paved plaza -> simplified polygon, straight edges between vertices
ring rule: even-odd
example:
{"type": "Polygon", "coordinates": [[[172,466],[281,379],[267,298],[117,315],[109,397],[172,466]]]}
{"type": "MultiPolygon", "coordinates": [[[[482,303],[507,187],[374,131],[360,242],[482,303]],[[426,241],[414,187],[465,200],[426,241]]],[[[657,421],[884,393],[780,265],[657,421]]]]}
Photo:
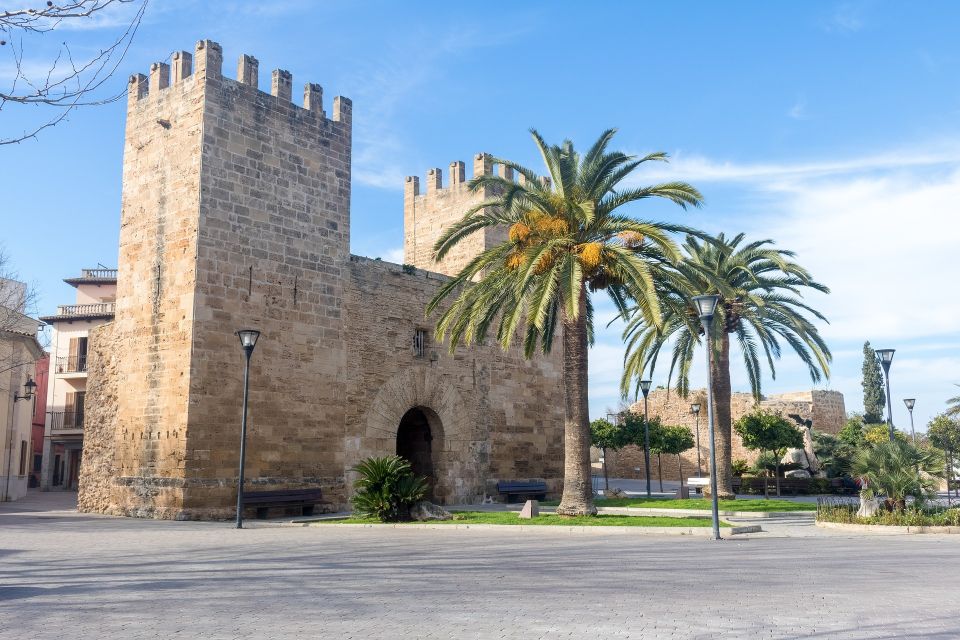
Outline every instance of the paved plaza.
{"type": "Polygon", "coordinates": [[[255,522],[240,532],[227,523],[152,521],[85,515],[72,511],[71,494],[31,494],[24,502],[0,504],[0,638],[653,638],[960,638],[960,620],[956,616],[960,579],[960,537],[926,535],[860,537],[824,532],[800,523],[773,533],[718,542],[691,538],[540,532],[353,529],[279,526],[255,522]],[[791,535],[805,525],[810,535],[791,535]]]}

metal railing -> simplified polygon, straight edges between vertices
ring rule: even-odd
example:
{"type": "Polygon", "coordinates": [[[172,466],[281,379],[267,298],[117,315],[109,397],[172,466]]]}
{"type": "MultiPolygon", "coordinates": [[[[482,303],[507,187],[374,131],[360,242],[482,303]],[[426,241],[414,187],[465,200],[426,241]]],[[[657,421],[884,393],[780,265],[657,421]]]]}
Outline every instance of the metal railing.
{"type": "Polygon", "coordinates": [[[49,412],[51,428],[52,431],[71,430],[83,429],[84,417],[84,413],[75,411],[62,411],[60,412],[49,412]]]}
{"type": "Polygon", "coordinates": [[[80,304],[58,306],[57,316],[74,316],[105,315],[114,314],[115,310],[115,303],[108,303],[80,304]]]}
{"type": "Polygon", "coordinates": [[[66,373],[87,372],[87,358],[86,354],[72,356],[58,356],[56,362],[56,372],[61,374],[66,373]]]}
{"type": "Polygon", "coordinates": [[[81,278],[90,279],[116,279],[118,274],[118,269],[100,268],[93,269],[81,269],[81,278]]]}

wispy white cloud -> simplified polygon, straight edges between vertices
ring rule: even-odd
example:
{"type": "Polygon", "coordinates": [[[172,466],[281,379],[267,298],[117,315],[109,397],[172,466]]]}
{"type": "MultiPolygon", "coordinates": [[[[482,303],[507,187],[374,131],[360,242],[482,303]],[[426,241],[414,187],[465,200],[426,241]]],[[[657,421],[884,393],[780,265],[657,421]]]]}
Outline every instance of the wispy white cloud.
{"type": "Polygon", "coordinates": [[[835,7],[835,8],[823,24],[824,29],[829,32],[852,33],[858,32],[864,27],[863,6],[863,2],[844,2],[835,7]]]}
{"type": "Polygon", "coordinates": [[[788,117],[798,120],[803,120],[808,119],[809,116],[807,112],[807,103],[804,98],[800,98],[788,109],[787,113],[788,117]]]}
{"type": "Polygon", "coordinates": [[[717,160],[698,154],[688,154],[681,151],[673,153],[669,163],[649,163],[631,178],[632,183],[640,184],[655,180],[684,180],[702,182],[751,182],[758,188],[763,188],[779,182],[868,173],[883,170],[900,170],[936,166],[945,166],[960,163],[960,145],[952,144],[939,143],[933,149],[907,149],[841,159],[832,159],[797,162],[738,163],[733,161],[717,160]]]}

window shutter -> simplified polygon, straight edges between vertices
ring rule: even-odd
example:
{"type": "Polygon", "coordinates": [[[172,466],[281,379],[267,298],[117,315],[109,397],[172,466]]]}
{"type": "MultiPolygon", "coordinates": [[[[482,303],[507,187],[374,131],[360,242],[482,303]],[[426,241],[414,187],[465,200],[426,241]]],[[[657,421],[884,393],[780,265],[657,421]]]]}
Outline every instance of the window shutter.
{"type": "Polygon", "coordinates": [[[73,392],[67,392],[66,395],[63,420],[63,428],[74,427],[75,393],[73,392]]]}

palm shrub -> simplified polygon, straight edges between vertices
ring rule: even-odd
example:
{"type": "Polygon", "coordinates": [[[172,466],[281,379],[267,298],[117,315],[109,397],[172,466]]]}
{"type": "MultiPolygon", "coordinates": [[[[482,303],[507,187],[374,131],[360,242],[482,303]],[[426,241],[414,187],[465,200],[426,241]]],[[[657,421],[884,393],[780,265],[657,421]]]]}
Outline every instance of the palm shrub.
{"type": "Polygon", "coordinates": [[[414,476],[409,462],[400,456],[393,455],[389,456],[367,458],[353,468],[360,475],[354,485],[356,492],[351,500],[356,514],[363,516],[371,516],[383,522],[390,522],[409,518],[409,508],[426,497],[429,487],[426,479],[414,476]]]}
{"type": "Polygon", "coordinates": [[[505,349],[520,337],[525,357],[551,350],[558,326],[562,329],[565,424],[564,441],[564,486],[557,514],[574,516],[597,513],[593,503],[589,451],[591,436],[588,413],[588,348],[593,336],[592,292],[606,291],[622,313],[633,299],[638,314],[654,325],[660,324],[661,312],[655,289],[664,261],[680,258],[669,231],[692,231],[675,225],[638,220],[623,213],[622,206],[651,198],[663,198],[683,207],[701,205],[701,194],[687,183],[675,182],[624,189],[620,183],[644,162],[666,160],[666,154],[654,153],[640,158],[606,150],[615,132],[609,129],[582,155],[569,140],[549,146],[535,130],[531,134],[549,175],[543,178],[530,169],[504,159],[494,161],[521,176],[517,182],[495,175],[475,176],[467,185],[474,192],[489,190],[496,195],[466,211],[463,219],[447,228],[433,247],[437,261],[474,233],[497,227],[507,231],[507,240],[484,250],[438,291],[427,307],[428,314],[454,298],[437,322],[437,339],[450,338],[450,348],[481,341],[492,332],[505,349]]]}
{"type": "Polygon", "coordinates": [[[733,498],[731,466],[732,446],[730,347],[732,340],[739,345],[753,396],[760,401],[762,362],[766,362],[772,376],[776,376],[774,361],[780,358],[784,345],[799,356],[815,383],[828,374],[832,357],[813,320],[827,321],[824,316],[803,301],[802,294],[809,290],[828,293],[830,289],[814,280],[806,269],[793,260],[794,252],[775,248],[771,240],[747,242],[743,234],[728,238],[722,234],[709,242],[690,235],[683,246],[683,259],[676,266],[664,269],[665,274],[658,282],[657,292],[663,315],[662,323],[650,322],[644,314],[635,312],[623,332],[627,347],[621,392],[628,394],[633,382],[652,375],[661,352],[670,344],[670,380],[676,375],[676,390],[683,398],[689,394],[689,376],[696,348],[703,340],[701,324],[692,297],[703,294],[718,294],[720,299],[711,328],[713,349],[710,373],[713,387],[718,493],[721,498],[733,498]]]}
{"type": "Polygon", "coordinates": [[[851,472],[861,479],[861,484],[865,489],[862,493],[862,497],[884,496],[886,509],[903,512],[910,497],[920,504],[935,496],[939,477],[943,471],[942,459],[935,450],[918,448],[907,440],[895,439],[882,441],[862,449],[854,456],[851,465],[851,472]]]}

